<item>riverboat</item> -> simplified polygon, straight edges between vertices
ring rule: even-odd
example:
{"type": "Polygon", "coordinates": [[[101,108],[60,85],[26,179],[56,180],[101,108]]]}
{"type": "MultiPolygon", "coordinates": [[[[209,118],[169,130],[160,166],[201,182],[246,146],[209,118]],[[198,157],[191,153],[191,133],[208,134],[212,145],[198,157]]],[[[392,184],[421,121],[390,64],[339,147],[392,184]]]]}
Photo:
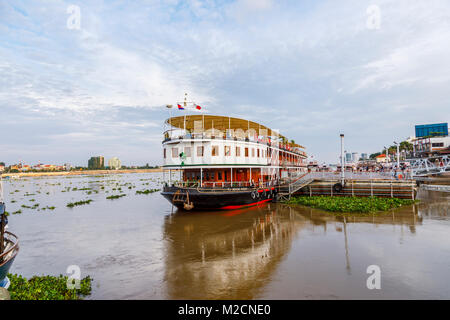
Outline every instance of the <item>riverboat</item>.
{"type": "Polygon", "coordinates": [[[275,199],[280,186],[288,179],[307,171],[307,155],[304,147],[285,137],[275,130],[253,121],[234,117],[204,114],[186,114],[165,120],[164,138],[162,142],[163,150],[163,175],[166,182],[161,194],[179,209],[189,210],[216,209],[234,209],[261,204],[275,199]]]}

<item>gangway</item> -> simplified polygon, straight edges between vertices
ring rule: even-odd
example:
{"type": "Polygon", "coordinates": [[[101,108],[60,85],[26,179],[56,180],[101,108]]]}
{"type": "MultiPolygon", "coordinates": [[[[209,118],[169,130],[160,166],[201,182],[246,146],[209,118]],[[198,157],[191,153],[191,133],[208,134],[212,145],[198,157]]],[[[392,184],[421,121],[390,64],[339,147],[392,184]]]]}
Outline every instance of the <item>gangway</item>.
{"type": "Polygon", "coordinates": [[[291,195],[314,181],[314,179],[310,173],[308,173],[283,186],[280,186],[278,196],[279,196],[279,200],[290,200],[291,195]]]}
{"type": "Polygon", "coordinates": [[[409,159],[405,160],[410,163],[410,169],[412,177],[418,177],[432,175],[441,175],[447,172],[450,172],[450,157],[447,155],[443,156],[424,158],[409,159]]]}

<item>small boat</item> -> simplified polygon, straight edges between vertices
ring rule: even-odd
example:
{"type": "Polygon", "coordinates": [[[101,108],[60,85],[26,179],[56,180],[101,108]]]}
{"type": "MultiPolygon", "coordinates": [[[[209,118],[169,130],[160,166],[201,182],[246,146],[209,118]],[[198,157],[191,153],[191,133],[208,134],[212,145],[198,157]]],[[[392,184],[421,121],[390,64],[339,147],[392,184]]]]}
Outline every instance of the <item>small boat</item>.
{"type": "Polygon", "coordinates": [[[7,230],[6,232],[8,221],[5,209],[5,204],[3,200],[2,183],[0,176],[0,287],[8,289],[10,282],[7,276],[10,269],[19,250],[19,245],[17,236],[7,230]]]}

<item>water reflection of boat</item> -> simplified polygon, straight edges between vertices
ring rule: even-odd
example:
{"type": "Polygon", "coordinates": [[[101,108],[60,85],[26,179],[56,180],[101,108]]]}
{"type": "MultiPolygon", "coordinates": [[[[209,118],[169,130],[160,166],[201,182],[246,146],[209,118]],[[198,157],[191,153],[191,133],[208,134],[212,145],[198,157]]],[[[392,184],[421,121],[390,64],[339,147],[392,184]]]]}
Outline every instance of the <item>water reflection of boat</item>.
{"type": "Polygon", "coordinates": [[[246,209],[244,214],[235,214],[231,215],[204,213],[189,214],[177,213],[168,217],[165,224],[165,237],[167,241],[166,270],[166,277],[169,299],[246,299],[254,298],[260,289],[266,284],[273,274],[277,266],[289,250],[293,238],[302,224],[302,218],[285,210],[281,211],[273,210],[274,204],[265,207],[246,209]]]}
{"type": "Polygon", "coordinates": [[[8,221],[5,210],[5,204],[3,200],[3,192],[1,178],[0,179],[0,287],[9,288],[9,281],[7,275],[12,264],[19,250],[18,239],[15,235],[7,231],[6,230],[8,221]]]}
{"type": "MultiPolygon", "coordinates": [[[[273,280],[281,274],[276,271],[281,267],[286,270],[286,264],[294,263],[300,274],[306,274],[311,266],[306,261],[318,258],[304,255],[305,261],[300,261],[293,258],[299,254],[298,245],[302,248],[301,253],[316,254],[324,259],[336,256],[334,250],[342,247],[342,255],[348,275],[353,273],[352,258],[358,260],[356,255],[352,256],[352,251],[357,246],[355,242],[360,231],[371,232],[367,226],[396,226],[402,242],[404,232],[416,233],[416,229],[422,224],[423,211],[420,205],[409,206],[395,209],[385,213],[345,215],[341,216],[315,209],[278,203],[240,211],[195,213],[185,213],[181,212],[168,216],[164,226],[166,252],[165,257],[165,280],[168,298],[173,299],[249,299],[265,297],[269,288],[273,290],[272,286],[277,287],[273,280]],[[319,253],[314,252],[317,247],[304,247],[312,244],[306,239],[313,235],[326,235],[328,232],[334,240],[343,241],[321,249],[319,253]],[[292,257],[287,258],[293,246],[292,257]],[[302,237],[297,237],[301,230],[302,237]]],[[[337,261],[329,261],[332,270],[337,261]]],[[[309,282],[301,280],[302,285],[309,282]]],[[[392,228],[379,228],[385,230],[392,228]]]]}

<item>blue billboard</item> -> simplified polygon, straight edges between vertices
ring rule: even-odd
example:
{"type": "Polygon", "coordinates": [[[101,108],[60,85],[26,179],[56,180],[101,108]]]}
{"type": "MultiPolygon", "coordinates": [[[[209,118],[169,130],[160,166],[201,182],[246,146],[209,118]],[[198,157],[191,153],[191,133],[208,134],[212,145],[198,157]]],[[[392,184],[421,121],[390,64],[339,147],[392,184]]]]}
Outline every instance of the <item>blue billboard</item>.
{"type": "Polygon", "coordinates": [[[448,123],[437,123],[439,124],[435,124],[417,125],[415,127],[415,134],[416,138],[420,137],[433,136],[447,136],[448,134],[448,123]]]}

